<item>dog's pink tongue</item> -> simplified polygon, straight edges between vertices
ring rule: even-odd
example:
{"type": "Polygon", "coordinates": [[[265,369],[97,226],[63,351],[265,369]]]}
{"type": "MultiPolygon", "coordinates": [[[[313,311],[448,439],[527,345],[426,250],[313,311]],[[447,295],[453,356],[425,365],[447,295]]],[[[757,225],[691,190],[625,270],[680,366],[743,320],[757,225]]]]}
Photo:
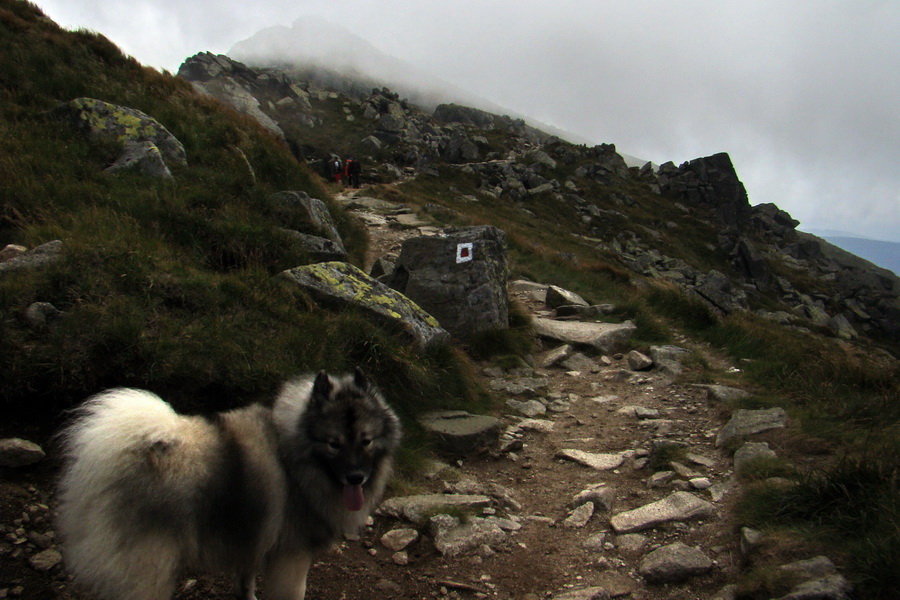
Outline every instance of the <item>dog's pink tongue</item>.
{"type": "Polygon", "coordinates": [[[361,485],[345,485],[343,489],[343,500],[346,511],[358,511],[362,510],[364,503],[364,495],[361,485]]]}

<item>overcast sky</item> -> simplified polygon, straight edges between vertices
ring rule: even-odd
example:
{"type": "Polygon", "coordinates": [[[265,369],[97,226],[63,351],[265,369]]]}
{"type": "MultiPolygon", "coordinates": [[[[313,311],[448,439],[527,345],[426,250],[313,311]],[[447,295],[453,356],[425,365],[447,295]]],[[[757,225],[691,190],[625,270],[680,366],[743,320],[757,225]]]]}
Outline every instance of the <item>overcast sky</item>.
{"type": "Polygon", "coordinates": [[[175,72],[185,58],[202,51],[226,53],[232,45],[271,25],[288,25],[306,15],[326,16],[381,49],[494,102],[597,143],[615,143],[619,151],[660,163],[671,160],[678,163],[723,151],[728,151],[753,204],[773,202],[801,221],[801,229],[838,230],[900,242],[900,3],[896,0],[751,0],[712,0],[673,2],[669,0],[289,0],[128,0],[35,0],[45,13],[64,27],[98,30],[142,63],[175,72]]]}

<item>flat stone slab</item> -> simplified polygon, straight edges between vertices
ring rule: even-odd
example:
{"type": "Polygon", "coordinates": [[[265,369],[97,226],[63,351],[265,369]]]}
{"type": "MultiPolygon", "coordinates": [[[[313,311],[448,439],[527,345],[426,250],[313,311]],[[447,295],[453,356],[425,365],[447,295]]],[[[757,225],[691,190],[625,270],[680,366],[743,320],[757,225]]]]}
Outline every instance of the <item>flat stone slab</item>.
{"type": "Polygon", "coordinates": [[[715,507],[710,503],[699,498],[688,492],[678,491],[663,499],[632,510],[617,514],[611,520],[611,525],[616,533],[629,533],[644,530],[664,523],[676,521],[685,521],[712,516],[715,512],[715,507]]]}
{"type": "Polygon", "coordinates": [[[558,321],[551,319],[537,317],[532,319],[533,326],[538,335],[568,344],[587,345],[598,349],[603,352],[610,352],[619,344],[627,340],[636,330],[636,326],[630,321],[621,324],[565,321],[558,321]]]}
{"type": "Polygon", "coordinates": [[[421,416],[419,421],[426,430],[436,437],[444,451],[457,455],[466,455],[491,446],[498,442],[502,427],[501,421],[493,417],[481,415],[474,415],[464,411],[434,411],[421,416]]]}
{"type": "Polygon", "coordinates": [[[390,498],[382,502],[377,512],[382,515],[404,520],[420,525],[426,523],[430,516],[440,512],[457,508],[477,510],[491,506],[491,500],[488,496],[469,494],[425,494],[420,495],[397,497],[390,498]]]}
{"type": "Polygon", "coordinates": [[[716,446],[720,447],[735,439],[777,428],[783,428],[786,424],[786,412],[781,408],[773,408],[757,410],[738,410],[734,412],[730,420],[719,432],[716,439],[716,446]]]}
{"type": "Polygon", "coordinates": [[[712,569],[712,561],[700,550],[680,542],[675,543],[660,547],[647,555],[639,566],[639,573],[652,583],[676,583],[692,577],[704,574],[712,569]]]}
{"type": "Polygon", "coordinates": [[[584,451],[572,449],[563,449],[558,452],[556,456],[563,459],[570,460],[591,468],[602,471],[615,469],[621,466],[625,459],[624,453],[592,453],[584,451]]]}

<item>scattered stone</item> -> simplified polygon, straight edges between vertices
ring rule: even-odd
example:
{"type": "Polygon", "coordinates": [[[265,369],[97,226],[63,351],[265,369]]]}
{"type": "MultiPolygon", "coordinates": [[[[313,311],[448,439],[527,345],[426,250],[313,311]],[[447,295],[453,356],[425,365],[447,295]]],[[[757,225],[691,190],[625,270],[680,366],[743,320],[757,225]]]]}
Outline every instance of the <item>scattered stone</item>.
{"type": "Polygon", "coordinates": [[[659,488],[667,485],[675,478],[676,474],[674,471],[660,471],[653,474],[648,480],[648,487],[653,488],[659,488]]]}
{"type": "Polygon", "coordinates": [[[616,536],[615,540],[615,544],[617,548],[621,553],[633,556],[640,555],[645,549],[649,542],[649,538],[642,534],[633,533],[616,536]]]}
{"type": "Polygon", "coordinates": [[[739,400],[752,396],[749,392],[741,389],[719,385],[699,385],[707,390],[707,396],[710,401],[719,402],[726,402],[739,400]]]}
{"type": "Polygon", "coordinates": [[[593,323],[566,321],[558,321],[537,317],[531,320],[537,335],[573,345],[584,345],[593,347],[602,352],[611,352],[614,348],[623,343],[636,331],[636,326],[630,321],[621,324],[607,323],[593,323]]]}
{"type": "Polygon", "coordinates": [[[481,415],[473,415],[464,411],[434,411],[422,415],[419,420],[423,427],[437,439],[443,451],[453,455],[464,456],[489,448],[497,444],[501,430],[501,422],[493,417],[481,415]]]}
{"type": "Polygon", "coordinates": [[[777,599],[778,600],[848,600],[851,598],[852,586],[842,575],[831,575],[829,576],[812,580],[799,584],[788,594],[777,599]]]}
{"type": "Polygon", "coordinates": [[[464,523],[460,523],[459,519],[445,515],[437,515],[429,520],[429,527],[434,539],[435,548],[444,556],[448,558],[456,557],[486,545],[496,544],[504,540],[507,534],[493,521],[477,517],[473,517],[464,523]]]}
{"type": "Polygon", "coordinates": [[[685,521],[710,517],[715,513],[715,507],[710,503],[700,499],[688,492],[678,491],[663,499],[632,510],[617,514],[611,520],[611,525],[616,533],[630,533],[650,528],[660,524],[675,521],[685,521]]]}
{"type": "Polygon", "coordinates": [[[11,467],[21,467],[33,464],[43,459],[46,455],[42,448],[38,445],[30,441],[19,438],[5,438],[0,440],[0,466],[11,467]]]}
{"type": "Polygon", "coordinates": [[[29,558],[29,563],[35,570],[44,572],[52,569],[59,565],[62,561],[62,556],[59,551],[52,549],[46,549],[34,555],[29,558]]]}
{"type": "Polygon", "coordinates": [[[822,555],[809,559],[798,561],[781,566],[778,570],[792,574],[803,579],[815,579],[825,577],[836,573],[837,569],[833,562],[826,556],[822,555]]]}
{"type": "Polygon", "coordinates": [[[748,527],[742,527],[740,533],[740,547],[741,553],[745,558],[748,557],[761,545],[763,537],[761,532],[748,527]]]}
{"type": "Polygon", "coordinates": [[[589,306],[589,303],[585,301],[582,297],[575,293],[556,286],[550,285],[546,289],[545,303],[551,308],[556,308],[562,306],[589,306]]]}
{"type": "Polygon", "coordinates": [[[770,449],[768,443],[764,442],[746,442],[735,453],[733,458],[735,473],[742,474],[747,467],[755,461],[763,459],[773,459],[777,457],[776,453],[770,449]]]}
{"type": "Polygon", "coordinates": [[[573,349],[571,345],[567,344],[564,344],[554,349],[549,351],[543,355],[539,362],[541,368],[549,368],[566,359],[572,355],[573,349]]]}
{"type": "Polygon", "coordinates": [[[62,259],[63,242],[59,240],[54,240],[38,246],[29,251],[14,255],[7,259],[0,262],[0,273],[11,271],[41,267],[62,259]]]}
{"type": "Polygon", "coordinates": [[[514,427],[515,430],[524,431],[532,431],[546,433],[553,431],[555,425],[554,421],[543,419],[535,419],[521,419],[514,427]]]}
{"type": "Polygon", "coordinates": [[[53,304],[45,302],[34,302],[26,309],[25,318],[28,324],[32,329],[41,330],[48,326],[52,321],[57,319],[62,313],[53,304]]]}
{"type": "Polygon", "coordinates": [[[398,551],[393,554],[391,558],[393,563],[400,566],[404,566],[409,564],[409,554],[405,551],[398,551]]]}
{"type": "Polygon", "coordinates": [[[380,539],[381,544],[386,548],[395,552],[402,551],[419,538],[419,533],[415,529],[407,528],[401,529],[396,529],[386,532],[380,539]]]}
{"type": "Polygon", "coordinates": [[[507,405],[509,406],[518,412],[530,418],[536,417],[546,414],[548,408],[543,404],[536,400],[519,401],[512,399],[507,400],[507,405]]]}
{"type": "Polygon", "coordinates": [[[650,346],[650,357],[654,363],[659,363],[662,361],[670,361],[678,363],[682,361],[690,355],[690,351],[684,348],[672,345],[665,345],[661,346],[650,346]]]}
{"type": "Polygon", "coordinates": [[[786,412],[781,408],[772,408],[757,410],[737,410],[729,421],[719,432],[716,439],[716,446],[720,447],[735,439],[776,428],[783,428],[786,424],[786,412]]]}
{"type": "Polygon", "coordinates": [[[681,542],[677,542],[660,548],[648,554],[640,564],[639,571],[649,582],[659,584],[680,582],[692,577],[704,574],[712,569],[712,561],[702,552],[696,548],[688,546],[681,542]]]}
{"type": "Polygon", "coordinates": [[[630,368],[634,371],[643,371],[648,370],[653,367],[654,361],[649,357],[636,350],[633,350],[625,356],[630,368]]]}
{"type": "Polygon", "coordinates": [[[688,482],[693,489],[700,490],[704,490],[710,488],[712,484],[710,480],[706,477],[697,477],[691,478],[688,482]]]}
{"type": "Polygon", "coordinates": [[[603,471],[615,469],[619,467],[623,464],[625,457],[624,453],[591,453],[579,450],[571,449],[563,449],[558,452],[556,456],[563,459],[570,460],[597,470],[603,471]]]}
{"type": "Polygon", "coordinates": [[[569,371],[575,371],[589,373],[598,370],[597,364],[592,360],[583,354],[579,353],[576,353],[565,359],[560,363],[562,367],[569,371]]]}
{"type": "Polygon", "coordinates": [[[389,498],[382,503],[377,512],[382,515],[404,520],[417,524],[424,524],[430,516],[442,510],[457,509],[476,511],[491,506],[491,499],[483,495],[437,494],[420,495],[389,498]]]}
{"type": "Polygon", "coordinates": [[[598,483],[587,488],[575,495],[569,505],[570,507],[575,508],[587,502],[592,502],[595,508],[601,508],[607,511],[611,511],[615,503],[616,493],[614,489],[610,487],[605,483],[598,483]]]}
{"type": "Polygon", "coordinates": [[[584,528],[593,515],[595,508],[593,502],[585,502],[574,509],[562,523],[563,526],[569,528],[584,528]]]}
{"type": "Polygon", "coordinates": [[[605,587],[591,587],[574,590],[569,590],[560,594],[556,594],[552,596],[551,600],[608,600],[612,597],[605,587]]]}

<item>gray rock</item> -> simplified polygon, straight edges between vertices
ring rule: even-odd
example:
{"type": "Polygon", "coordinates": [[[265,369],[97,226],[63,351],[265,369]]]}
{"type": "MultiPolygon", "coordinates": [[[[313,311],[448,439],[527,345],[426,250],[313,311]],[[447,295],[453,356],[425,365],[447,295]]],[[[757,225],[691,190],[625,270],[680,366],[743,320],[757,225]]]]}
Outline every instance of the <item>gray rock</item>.
{"type": "Polygon", "coordinates": [[[380,539],[381,544],[386,548],[394,552],[402,551],[419,538],[419,533],[415,529],[407,528],[402,528],[389,531],[382,535],[380,539]]]}
{"type": "Polygon", "coordinates": [[[310,197],[307,193],[300,191],[283,191],[272,195],[268,199],[277,209],[282,207],[289,209],[296,207],[302,208],[309,223],[321,231],[324,236],[336,244],[342,253],[346,254],[342,240],[330,211],[324,201],[310,197]]]}
{"type": "Polygon", "coordinates": [[[636,330],[636,326],[630,321],[621,324],[607,323],[594,323],[563,321],[559,321],[537,317],[532,320],[535,331],[538,335],[568,344],[590,346],[606,353],[610,353],[630,338],[636,330]]]}
{"type": "Polygon", "coordinates": [[[721,402],[725,402],[738,400],[749,397],[751,394],[745,390],[721,385],[701,385],[697,387],[702,387],[707,389],[707,396],[710,401],[721,402]]]}
{"type": "Polygon", "coordinates": [[[0,262],[6,261],[21,255],[27,252],[27,248],[24,246],[16,244],[6,244],[0,252],[0,262]]]}
{"type": "Polygon", "coordinates": [[[54,305],[44,302],[34,302],[26,309],[25,316],[26,320],[31,328],[39,330],[44,328],[62,314],[54,305]]]}
{"type": "Polygon", "coordinates": [[[282,272],[278,277],[302,287],[323,304],[341,307],[350,305],[359,307],[375,321],[401,327],[415,342],[421,350],[447,341],[449,336],[436,320],[409,299],[370,277],[354,266],[344,262],[329,262],[298,267],[282,272]]]}
{"type": "Polygon", "coordinates": [[[63,244],[62,240],[54,240],[49,242],[42,244],[29,251],[15,255],[0,263],[0,273],[8,271],[14,271],[22,269],[29,269],[44,266],[60,260],[62,256],[63,244]]]}
{"type": "Polygon", "coordinates": [[[659,363],[661,361],[669,361],[680,362],[690,356],[690,351],[680,347],[672,345],[665,345],[661,346],[650,346],[650,356],[655,363],[659,363]]]}
{"type": "Polygon", "coordinates": [[[437,515],[431,519],[429,524],[434,540],[435,547],[442,556],[449,558],[457,557],[486,545],[497,544],[506,539],[507,534],[492,520],[476,517],[471,518],[464,523],[460,523],[458,519],[444,515],[437,515]]]}
{"type": "Polygon", "coordinates": [[[34,555],[29,558],[29,563],[35,570],[43,572],[48,571],[61,564],[62,560],[62,556],[60,552],[54,549],[46,549],[34,555]]]}
{"type": "Polygon", "coordinates": [[[583,354],[580,353],[576,353],[567,358],[560,363],[562,367],[569,371],[575,371],[589,373],[599,370],[597,365],[598,364],[583,354]]]}
{"type": "Polygon", "coordinates": [[[695,576],[704,574],[712,569],[712,561],[702,552],[696,548],[688,546],[681,542],[677,542],[661,547],[647,555],[640,563],[639,572],[650,582],[659,584],[680,582],[695,576]]]}
{"type": "Polygon", "coordinates": [[[573,352],[572,346],[568,344],[564,344],[554,349],[549,351],[542,356],[539,361],[540,366],[545,369],[553,366],[571,356],[573,352]]]}
{"type": "Polygon", "coordinates": [[[297,242],[312,262],[321,262],[344,261],[347,256],[343,246],[329,239],[292,230],[282,229],[283,232],[297,242]]]}
{"type": "Polygon", "coordinates": [[[581,306],[586,307],[590,305],[581,296],[575,293],[556,286],[551,285],[547,287],[545,302],[550,308],[556,308],[562,306],[581,306]]]}
{"type": "Polygon", "coordinates": [[[844,340],[850,340],[858,338],[858,333],[843,314],[837,314],[828,321],[827,325],[836,336],[844,340]]]}
{"type": "Polygon", "coordinates": [[[486,449],[497,444],[501,430],[501,422],[494,417],[479,415],[475,415],[462,411],[434,411],[421,416],[419,420],[425,430],[435,437],[443,451],[456,456],[468,456],[478,451],[486,449]]]}
{"type": "Polygon", "coordinates": [[[518,412],[528,417],[535,417],[543,415],[547,413],[547,407],[539,401],[535,400],[517,401],[519,400],[509,399],[506,404],[518,412]]]}
{"type": "Polygon", "coordinates": [[[606,587],[595,587],[584,588],[575,590],[569,590],[562,593],[553,595],[551,600],[608,600],[612,597],[606,587]]]}
{"type": "Polygon", "coordinates": [[[779,567],[780,571],[792,574],[803,579],[815,579],[825,577],[836,573],[837,569],[833,562],[827,556],[821,555],[812,558],[791,563],[779,567]]]}
{"type": "Polygon", "coordinates": [[[601,508],[607,511],[611,511],[615,503],[616,493],[614,489],[610,487],[605,483],[600,483],[591,486],[583,490],[573,497],[572,501],[568,505],[573,508],[588,502],[592,502],[595,508],[601,508]]]}
{"type": "Polygon", "coordinates": [[[383,501],[377,510],[377,514],[405,520],[415,524],[424,524],[432,514],[445,510],[460,509],[473,511],[489,507],[492,499],[483,495],[455,494],[424,494],[411,496],[393,497],[383,501]]]}
{"type": "Polygon", "coordinates": [[[46,456],[44,451],[39,445],[27,440],[19,438],[5,438],[0,440],[0,466],[11,467],[20,467],[30,465],[40,461],[46,456]]]}
{"type": "Polygon", "coordinates": [[[466,340],[483,331],[508,328],[507,259],[504,232],[494,227],[483,226],[445,229],[441,235],[411,238],[404,242],[389,283],[391,287],[404,294],[436,318],[455,337],[466,340]]]}
{"type": "Polygon", "coordinates": [[[563,520],[562,525],[568,528],[582,528],[587,525],[594,513],[595,507],[593,503],[588,501],[581,504],[571,511],[571,512],[567,518],[563,520]]]}
{"type": "Polygon", "coordinates": [[[786,412],[781,408],[770,408],[772,409],[749,410],[736,410],[729,421],[719,432],[716,439],[716,446],[720,447],[735,439],[777,428],[783,428],[786,424],[786,412]]]}
{"type": "Polygon", "coordinates": [[[615,540],[615,544],[620,553],[634,556],[643,553],[649,542],[649,538],[642,534],[633,533],[616,536],[615,540]]]}
{"type": "Polygon", "coordinates": [[[762,533],[749,527],[742,527],[740,533],[740,546],[741,554],[746,558],[748,557],[761,545],[763,537],[762,533]]]}
{"type": "Polygon", "coordinates": [[[776,453],[770,449],[768,443],[764,442],[759,443],[753,442],[747,442],[740,447],[734,454],[734,469],[736,474],[742,474],[745,468],[754,461],[761,459],[773,459],[777,457],[776,453]]]}
{"type": "Polygon", "coordinates": [[[173,176],[159,149],[153,142],[147,141],[136,142],[131,140],[125,144],[123,151],[113,164],[106,169],[106,173],[114,173],[124,170],[135,170],[147,176],[159,179],[173,179],[173,176]]]}
{"type": "Polygon", "coordinates": [[[808,581],[798,585],[789,593],[776,600],[848,600],[851,598],[852,586],[843,576],[835,574],[825,577],[808,581]]]}
{"type": "Polygon", "coordinates": [[[633,350],[626,355],[626,359],[631,369],[635,371],[641,371],[648,370],[653,367],[653,360],[639,351],[633,350]]]}
{"type": "Polygon", "coordinates": [[[572,449],[562,449],[555,455],[559,458],[573,461],[596,470],[604,471],[619,468],[623,463],[626,456],[622,453],[593,453],[572,449]]]}
{"type": "Polygon", "coordinates": [[[617,514],[611,520],[611,525],[616,533],[630,533],[650,528],[660,524],[675,521],[685,521],[710,517],[715,514],[715,507],[710,503],[700,499],[688,492],[678,491],[663,499],[632,510],[617,514]]]}

